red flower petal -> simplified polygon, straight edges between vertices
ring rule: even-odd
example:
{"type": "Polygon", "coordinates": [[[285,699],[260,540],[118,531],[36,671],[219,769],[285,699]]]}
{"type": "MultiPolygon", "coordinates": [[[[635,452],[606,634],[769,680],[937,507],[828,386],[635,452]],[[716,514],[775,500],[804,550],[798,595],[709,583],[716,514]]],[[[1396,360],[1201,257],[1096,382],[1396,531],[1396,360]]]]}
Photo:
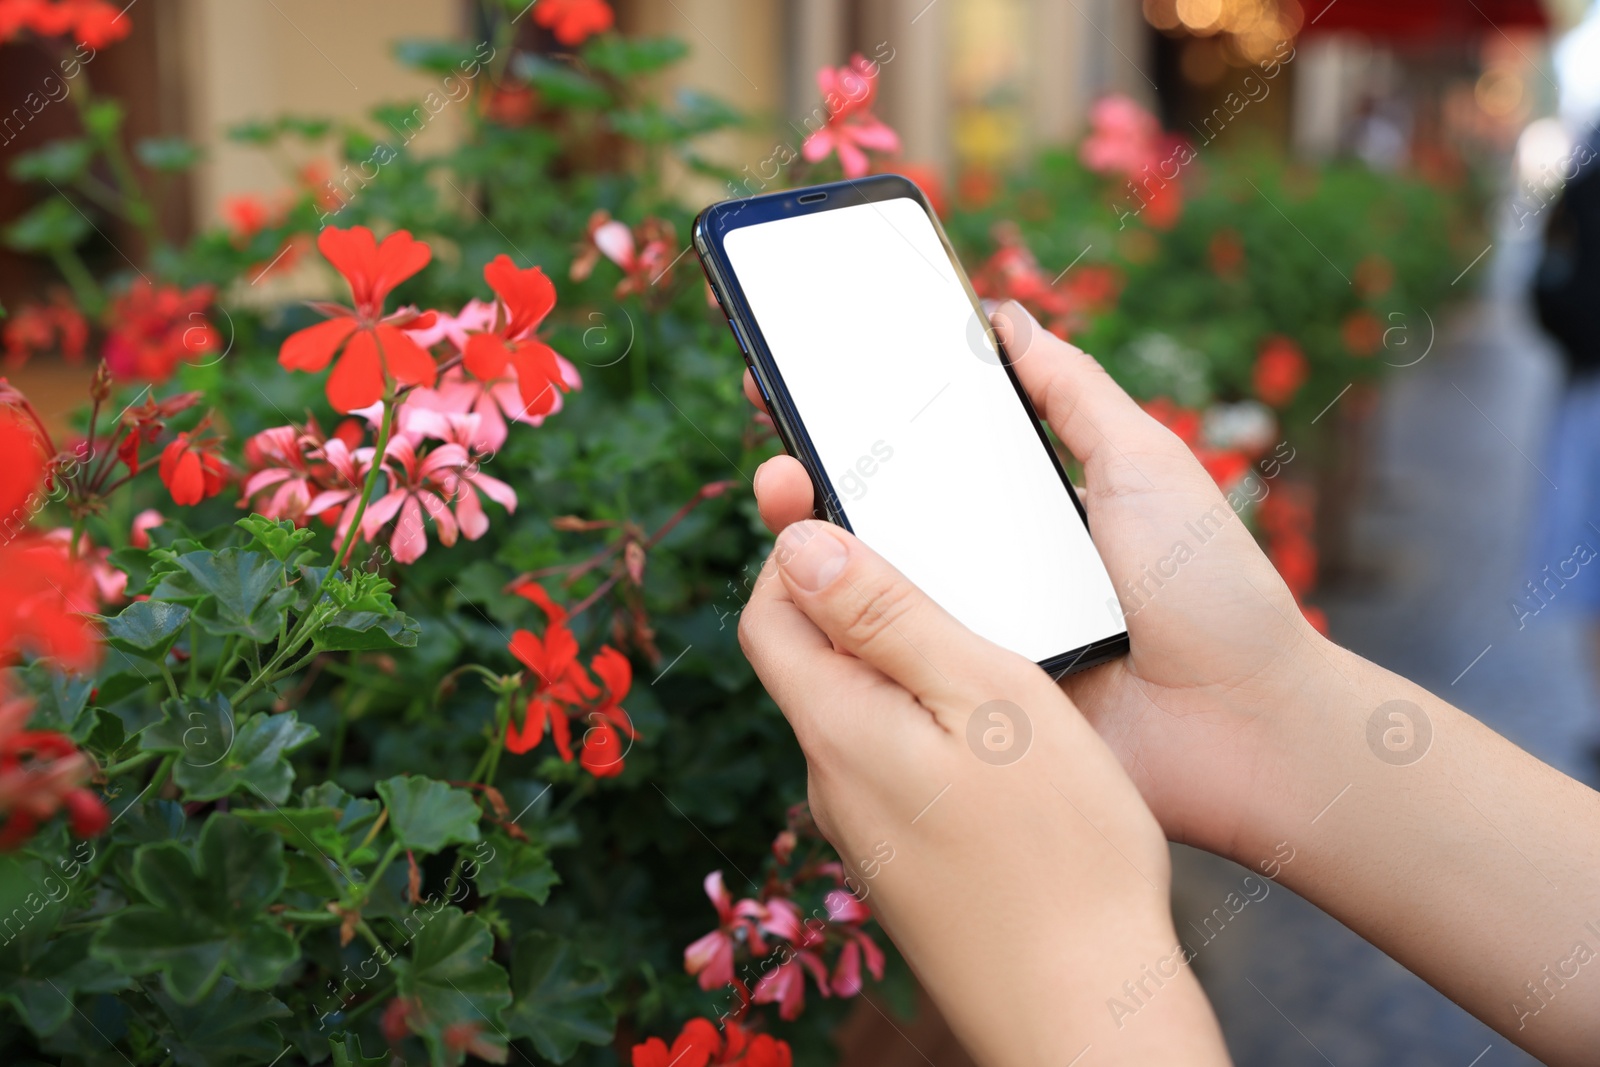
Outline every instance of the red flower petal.
{"type": "Polygon", "coordinates": [[[538,266],[520,270],[506,254],[500,254],[484,268],[485,280],[506,305],[511,318],[504,332],[506,337],[517,338],[537,326],[556,304],[556,293],[553,284],[538,266]]]}
{"type": "Polygon", "coordinates": [[[624,655],[611,646],[604,646],[591,661],[591,669],[600,679],[607,689],[609,701],[616,703],[625,698],[631,686],[631,664],[624,655]]]}
{"type": "Polygon", "coordinates": [[[527,704],[523,722],[519,728],[516,723],[508,723],[506,745],[507,749],[514,754],[523,754],[538,746],[543,737],[551,706],[544,697],[534,696],[527,704]]]}
{"type": "Polygon", "coordinates": [[[350,316],[339,316],[298,331],[287,338],[280,349],[279,361],[286,369],[319,372],[326,367],[346,338],[357,329],[357,322],[350,316]]]}
{"type": "Polygon", "coordinates": [[[44,479],[46,464],[37,433],[19,418],[7,413],[0,416],[0,481],[0,514],[13,515],[21,511],[29,498],[37,491],[44,479]]]}
{"type": "Polygon", "coordinates": [[[612,777],[622,774],[625,752],[619,735],[610,722],[602,719],[594,723],[585,733],[580,760],[581,766],[595,778],[612,777]]]}
{"type": "Polygon", "coordinates": [[[376,342],[370,331],[359,331],[352,336],[328,380],[326,394],[334,409],[342,414],[370,406],[382,398],[385,386],[385,380],[376,342]]]}
{"type": "Polygon", "coordinates": [[[375,330],[376,336],[386,368],[396,381],[403,384],[431,387],[435,384],[437,372],[436,362],[400,329],[391,325],[378,325],[375,330]]]}
{"type": "Polygon", "coordinates": [[[556,354],[551,348],[536,340],[526,340],[517,344],[509,353],[510,362],[517,370],[519,392],[524,405],[522,416],[542,416],[550,413],[558,402],[560,393],[566,386],[556,354]]]}
{"type": "Polygon", "coordinates": [[[191,448],[187,436],[181,435],[163,449],[158,475],[168,489],[175,503],[184,506],[196,504],[204,499],[204,478],[199,457],[191,448]]]}
{"type": "Polygon", "coordinates": [[[380,246],[369,228],[359,226],[346,230],[325,228],[318,237],[318,247],[326,259],[344,276],[350,287],[357,311],[371,319],[378,317],[385,299],[395,287],[425,267],[431,258],[431,249],[426,243],[418,241],[407,231],[398,231],[386,237],[380,246]]]}
{"type": "Polygon", "coordinates": [[[510,357],[510,351],[503,339],[493,334],[476,333],[469,335],[463,355],[463,365],[469,373],[483,381],[492,381],[503,376],[510,357]]]}

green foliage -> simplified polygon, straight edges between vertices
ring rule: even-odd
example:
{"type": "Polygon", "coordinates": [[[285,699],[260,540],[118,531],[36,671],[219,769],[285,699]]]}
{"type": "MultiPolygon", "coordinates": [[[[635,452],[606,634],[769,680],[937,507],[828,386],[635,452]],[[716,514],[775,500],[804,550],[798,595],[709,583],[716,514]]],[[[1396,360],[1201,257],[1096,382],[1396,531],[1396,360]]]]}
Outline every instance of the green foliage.
{"type": "Polygon", "coordinates": [[[389,811],[392,830],[403,847],[426,853],[436,852],[449,844],[470,844],[480,839],[477,824],[481,812],[469,793],[439,781],[420,777],[395,777],[377,783],[376,789],[389,811]]]}
{"type": "Polygon", "coordinates": [[[139,901],[112,914],[95,934],[91,953],[124,975],[162,974],[164,991],[179,1005],[193,1006],[212,991],[225,973],[246,988],[271,988],[297,957],[295,939],[264,912],[283,888],[286,874],[280,838],[218,813],[208,819],[193,846],[176,840],[138,846],[133,859],[132,887],[139,901]]]}
{"type": "Polygon", "coordinates": [[[583,1043],[602,1045],[610,1040],[615,1026],[615,1015],[604,999],[606,984],[600,971],[578,959],[571,945],[556,936],[541,932],[531,932],[518,941],[513,963],[513,983],[518,993],[505,1018],[511,1034],[528,1038],[540,1055],[558,1064],[568,1061],[583,1043]]]}

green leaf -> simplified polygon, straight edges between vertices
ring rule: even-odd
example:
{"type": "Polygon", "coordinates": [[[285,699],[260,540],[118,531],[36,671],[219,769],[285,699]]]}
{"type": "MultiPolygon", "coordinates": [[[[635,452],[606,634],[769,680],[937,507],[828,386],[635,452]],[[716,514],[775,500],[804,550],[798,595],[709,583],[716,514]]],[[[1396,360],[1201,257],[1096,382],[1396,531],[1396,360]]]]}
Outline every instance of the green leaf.
{"type": "Polygon", "coordinates": [[[468,864],[477,866],[475,879],[479,892],[485,896],[502,895],[531,899],[541,905],[546,902],[551,888],[561,882],[558,874],[542,848],[526,842],[515,840],[504,834],[494,833],[488,840],[493,852],[485,859],[469,859],[468,864]]]}
{"type": "MultiPolygon", "coordinates": [[[[287,800],[293,783],[294,771],[287,758],[289,753],[303,746],[317,736],[315,728],[299,722],[294,711],[277,714],[256,713],[244,720],[226,749],[218,753],[215,747],[195,746],[205,753],[203,759],[191,759],[189,747],[174,766],[173,777],[189,800],[212,800],[245,791],[280,805],[287,800]]],[[[225,706],[227,701],[219,695],[215,699],[225,706]]]]}
{"type": "Polygon", "coordinates": [[[315,632],[313,645],[321,651],[361,651],[416,647],[421,630],[416,620],[402,614],[386,617],[373,612],[340,611],[315,632]]]}
{"type": "Polygon", "coordinates": [[[340,575],[327,586],[328,597],[341,608],[349,611],[392,615],[396,611],[391,594],[394,585],[387,579],[373,572],[359,571],[349,576],[340,575]]]}
{"type": "Polygon", "coordinates": [[[370,862],[377,858],[375,849],[360,844],[383,809],[380,802],[369,798],[355,798],[333,782],[324,782],[303,791],[301,800],[306,809],[325,807],[335,811],[337,818],[333,827],[315,827],[310,835],[315,846],[329,856],[349,866],[370,862]]]}
{"type": "Polygon", "coordinates": [[[330,1046],[334,1067],[389,1067],[393,1058],[388,1052],[374,1057],[368,1057],[363,1054],[359,1035],[345,1034],[330,1039],[330,1046]]]}
{"type": "Polygon", "coordinates": [[[525,934],[515,947],[512,970],[516,998],[506,1014],[506,1029],[512,1037],[527,1037],[541,1056],[560,1064],[574,1055],[581,1043],[605,1045],[613,1039],[616,1017],[604,999],[609,985],[597,966],[577,958],[569,942],[545,932],[535,931],[525,934]]]}
{"type": "Polygon", "coordinates": [[[126,546],[113,550],[108,557],[108,562],[117,569],[128,575],[126,593],[131,596],[146,593],[149,587],[153,562],[153,550],[126,546]]]}
{"type": "Polygon", "coordinates": [[[82,741],[94,727],[94,717],[88,710],[88,700],[93,688],[93,680],[61,672],[39,660],[17,672],[34,701],[30,724],[35,729],[52,730],[68,734],[76,741],[82,741]]]}
{"type": "Polygon", "coordinates": [[[479,840],[478,824],[481,811],[471,794],[440,781],[418,776],[398,776],[378,782],[375,788],[389,809],[391,830],[404,847],[427,853],[433,853],[452,843],[472,843],[479,840]]]}
{"type": "Polygon", "coordinates": [[[259,642],[275,640],[295,592],[285,585],[283,566],[268,556],[235,548],[212,551],[188,552],[175,560],[195,588],[205,596],[194,612],[194,619],[212,634],[235,634],[259,642]]]}
{"type": "Polygon", "coordinates": [[[4,230],[4,241],[11,249],[26,253],[44,253],[69,251],[84,240],[92,229],[91,223],[63,196],[57,195],[46,200],[24,214],[4,230]]]}
{"type": "Polygon", "coordinates": [[[399,62],[409,67],[441,75],[463,75],[469,67],[482,63],[475,48],[459,41],[432,39],[405,39],[396,42],[393,47],[394,55],[399,62]]]}
{"type": "Polygon", "coordinates": [[[250,544],[245,545],[246,549],[258,549],[281,563],[288,563],[291,557],[299,557],[307,542],[318,534],[308,526],[297,527],[285,518],[268,518],[264,515],[247,515],[233,524],[250,535],[250,544]]]}
{"type": "Polygon", "coordinates": [[[125,724],[119,716],[103,709],[97,709],[94,713],[94,725],[81,746],[98,758],[102,765],[110,765],[130,756],[137,748],[137,744],[128,736],[125,724]]]}
{"type": "Polygon", "coordinates": [[[197,146],[182,138],[175,137],[141,139],[135,146],[135,153],[138,159],[147,166],[157,171],[176,172],[186,170],[201,159],[201,151],[197,146]]]}
{"type": "Polygon", "coordinates": [[[107,642],[114,648],[129,654],[160,662],[190,619],[189,607],[153,600],[132,602],[116,616],[102,618],[107,642]]]}
{"type": "Polygon", "coordinates": [[[412,940],[411,958],[397,960],[397,993],[410,1003],[407,1023],[428,1047],[433,1065],[461,1064],[465,1052],[445,1044],[444,1031],[453,1024],[468,1023],[479,1029],[479,1043],[500,1051],[503,1063],[505,1044],[500,1014],[512,999],[507,974],[492,959],[494,936],[485,922],[450,905],[433,914],[412,940]]]}
{"type": "Polygon", "coordinates": [[[606,34],[591,39],[582,50],[581,56],[590,67],[624,79],[656,71],[676,63],[688,54],[688,47],[682,40],[670,37],[645,38],[606,34]]]}
{"type": "Polygon", "coordinates": [[[122,976],[109,973],[86,957],[89,938],[87,930],[58,936],[56,930],[75,880],[86,872],[83,865],[95,857],[94,844],[81,841],[74,850],[74,859],[61,858],[53,868],[32,857],[0,856],[0,913],[4,918],[4,941],[0,941],[0,1002],[9,1003],[31,1031],[41,1037],[55,1032],[72,1015],[75,993],[113,992],[129,985],[122,976]]]}
{"type": "Polygon", "coordinates": [[[115,135],[122,126],[124,115],[122,106],[114,99],[101,98],[84,109],[82,115],[82,121],[85,128],[94,138],[104,141],[115,135]]]}
{"type": "Polygon", "coordinates": [[[66,184],[76,180],[86,170],[94,155],[94,145],[80,137],[53,141],[38,149],[18,155],[12,162],[9,169],[10,176],[19,181],[41,181],[66,184]]]}
{"type": "Polygon", "coordinates": [[[315,536],[315,531],[308,527],[297,528],[289,520],[274,520],[258,514],[253,514],[237,521],[236,525],[250,534],[252,539],[246,548],[264,551],[280,562],[287,562],[309,541],[315,536]]]}
{"type": "Polygon", "coordinates": [[[164,719],[140,733],[140,750],[177,753],[181,762],[204,766],[220,763],[232,748],[236,739],[237,726],[231,704],[222,694],[209,697],[187,698],[181,702],[169,699],[163,703],[164,719]]]}
{"type": "Polygon", "coordinates": [[[286,808],[277,806],[265,809],[235,809],[232,813],[249,825],[269,830],[279,835],[287,844],[303,849],[310,843],[314,845],[314,835],[338,827],[339,812],[331,808],[286,808]]]}
{"type": "Polygon", "coordinates": [[[534,86],[548,103],[559,106],[585,106],[603,108],[612,104],[611,93],[589,76],[556,61],[524,52],[518,52],[512,61],[514,73],[534,86]]]}
{"type": "Polygon", "coordinates": [[[160,972],[169,995],[181,1004],[194,1005],[214,989],[225,974],[249,988],[270,988],[299,956],[295,940],[264,912],[282,890],[286,876],[281,840],[271,832],[253,828],[234,816],[218,813],[210,816],[194,845],[167,840],[138,847],[133,864],[133,882],[147,903],[134,903],[108,916],[94,936],[91,954],[129,976],[160,972]]]}
{"type": "Polygon", "coordinates": [[[204,1000],[188,1006],[157,990],[150,997],[171,1026],[161,1034],[163,1046],[179,1067],[219,1067],[237,1064],[267,1064],[284,1053],[287,1042],[274,1021],[291,1017],[290,1009],[270,994],[245,990],[224,977],[204,1000]]]}

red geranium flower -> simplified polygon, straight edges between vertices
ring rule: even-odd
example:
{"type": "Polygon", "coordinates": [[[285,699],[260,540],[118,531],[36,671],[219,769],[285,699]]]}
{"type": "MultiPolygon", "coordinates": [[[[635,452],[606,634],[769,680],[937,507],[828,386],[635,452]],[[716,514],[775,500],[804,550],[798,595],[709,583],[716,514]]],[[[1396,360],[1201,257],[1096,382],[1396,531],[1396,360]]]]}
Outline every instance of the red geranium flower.
{"type": "Polygon", "coordinates": [[[41,487],[48,466],[39,435],[14,409],[0,408],[0,516],[11,516],[23,513],[28,500],[41,487]]]}
{"type": "Polygon", "coordinates": [[[559,755],[569,763],[574,758],[571,740],[571,716],[586,716],[592,724],[584,736],[580,765],[594,777],[611,777],[622,773],[625,755],[619,734],[633,740],[638,736],[626,711],[619,705],[631,686],[631,666],[621,653],[606,645],[591,661],[590,668],[605,686],[603,692],[578,661],[579,644],[566,624],[567,613],[534,581],[519,583],[513,591],[537,603],[547,616],[544,638],[522,628],[513,633],[508,650],[537,677],[521,723],[509,722],[505,747],[518,755],[535,749],[549,728],[559,755]]]}
{"type": "Polygon", "coordinates": [[[1357,310],[1346,317],[1341,324],[1341,337],[1348,350],[1357,357],[1370,357],[1383,345],[1385,331],[1381,320],[1371,312],[1366,310],[1357,310]]]}
{"type": "Polygon", "coordinates": [[[131,21],[124,16],[124,10],[106,0],[0,0],[0,43],[9,40],[25,29],[43,37],[61,36],[70,33],[81,43],[97,51],[127,36],[131,29],[131,21]]]}
{"type": "Polygon", "coordinates": [[[688,1021],[670,1048],[659,1038],[653,1037],[633,1047],[631,1061],[633,1067],[719,1067],[724,1064],[742,1067],[792,1067],[792,1052],[787,1043],[766,1034],[754,1034],[730,1019],[726,1025],[726,1043],[710,1019],[696,1018],[688,1021]]]}
{"type": "Polygon", "coordinates": [[[72,669],[87,670],[95,664],[99,656],[98,630],[88,616],[99,608],[96,584],[87,566],[69,557],[65,544],[36,537],[20,537],[0,547],[0,665],[23,652],[56,659],[72,669]]]}
{"type": "Polygon", "coordinates": [[[539,0],[533,12],[533,21],[551,30],[558,41],[567,46],[576,46],[591,36],[609,29],[614,25],[614,12],[604,0],[539,0]]]}
{"type": "Polygon", "coordinates": [[[170,492],[175,503],[181,505],[193,505],[220,492],[228,481],[229,469],[218,453],[220,445],[214,438],[198,439],[190,431],[179,434],[162,452],[159,468],[159,476],[170,492]]]}
{"type": "Polygon", "coordinates": [[[354,308],[331,304],[312,305],[329,316],[328,320],[290,335],[281,346],[279,361],[286,369],[321,372],[337,354],[339,358],[325,388],[331,405],[342,414],[369,406],[382,399],[392,383],[433,386],[437,372],[434,360],[407,335],[405,331],[431,326],[434,314],[405,309],[384,318],[383,303],[394,288],[424,268],[431,259],[431,248],[404,230],[389,234],[380,245],[369,228],[358,226],[348,230],[325,228],[316,242],[325,258],[343,275],[351,290],[354,308]]]}
{"type": "Polygon", "coordinates": [[[94,767],[66,735],[53,731],[26,731],[24,727],[31,712],[29,703],[0,692],[0,813],[5,813],[5,824],[0,830],[0,851],[10,851],[27,842],[39,824],[65,808],[73,834],[84,838],[100,834],[109,824],[109,816],[99,797],[85,787],[94,767]]]}
{"type": "Polygon", "coordinates": [[[1254,367],[1253,380],[1257,395],[1271,407],[1282,407],[1290,402],[1309,376],[1307,362],[1298,345],[1287,337],[1276,335],[1267,339],[1263,344],[1254,367]]]}
{"type": "Polygon", "coordinates": [[[552,283],[538,267],[518,269],[507,255],[499,255],[484,268],[484,277],[499,299],[493,330],[468,334],[462,360],[467,370],[482,381],[492,382],[505,376],[508,367],[514,368],[525,414],[538,417],[550,413],[557,405],[560,393],[569,388],[557,354],[534,335],[539,325],[553,308],[557,297],[552,283]]]}
{"type": "Polygon", "coordinates": [[[12,367],[20,366],[35,354],[57,352],[71,364],[81,360],[87,343],[89,327],[87,320],[66,295],[58,292],[46,303],[24,305],[15,311],[0,334],[3,338],[6,364],[12,367]]]}
{"type": "Polygon", "coordinates": [[[202,311],[213,302],[214,290],[209,286],[199,286],[186,291],[171,285],[156,286],[141,278],[112,303],[106,315],[107,334],[102,353],[110,372],[118,378],[138,378],[160,383],[171,377],[179,363],[214,352],[220,347],[220,336],[202,311]]]}

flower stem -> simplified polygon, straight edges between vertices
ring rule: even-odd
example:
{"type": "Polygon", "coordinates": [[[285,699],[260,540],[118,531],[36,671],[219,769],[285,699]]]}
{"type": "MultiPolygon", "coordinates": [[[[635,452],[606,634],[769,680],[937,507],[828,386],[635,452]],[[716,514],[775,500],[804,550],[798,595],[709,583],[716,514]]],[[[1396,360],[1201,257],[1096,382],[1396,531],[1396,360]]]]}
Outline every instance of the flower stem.
{"type": "Polygon", "coordinates": [[[172,672],[170,668],[164,660],[160,664],[160,668],[169,690],[171,697],[175,700],[181,700],[181,693],[172,672]]]}
{"type": "Polygon", "coordinates": [[[397,405],[391,398],[386,404],[375,447],[374,456],[351,522],[343,539],[337,543],[332,559],[305,610],[271,659],[233,695],[231,702],[236,706],[269,683],[286,660],[296,652],[310,639],[321,624],[318,620],[322,597],[359,530],[361,520],[374,491],[394,422],[397,405]]]}
{"type": "Polygon", "coordinates": [[[120,762],[108,766],[101,771],[102,775],[109,779],[137,768],[149,762],[158,757],[161,753],[154,751],[144,751],[120,762]]]}

